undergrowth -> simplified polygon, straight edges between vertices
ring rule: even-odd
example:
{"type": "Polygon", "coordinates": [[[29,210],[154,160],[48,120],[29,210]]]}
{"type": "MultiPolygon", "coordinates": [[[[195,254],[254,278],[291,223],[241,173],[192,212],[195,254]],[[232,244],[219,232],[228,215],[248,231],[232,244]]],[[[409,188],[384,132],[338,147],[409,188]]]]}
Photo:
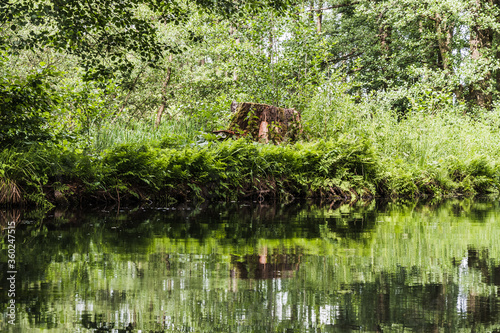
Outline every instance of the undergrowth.
{"type": "Polygon", "coordinates": [[[157,129],[146,123],[108,123],[94,130],[86,140],[53,142],[28,146],[4,148],[0,153],[0,204],[18,204],[30,202],[42,205],[50,203],[62,204],[87,201],[110,202],[160,200],[227,200],[250,199],[262,201],[270,199],[287,200],[297,197],[321,197],[331,200],[349,200],[377,196],[396,198],[439,197],[497,193],[500,185],[500,110],[465,115],[459,108],[438,112],[417,112],[410,109],[404,115],[395,111],[385,101],[358,103],[346,98],[338,98],[335,103],[320,95],[303,114],[304,126],[304,138],[297,143],[276,145],[256,143],[246,139],[218,141],[213,134],[197,131],[188,120],[173,119],[166,121],[157,129]]]}
{"type": "Polygon", "coordinates": [[[325,94],[319,94],[309,110],[305,111],[304,118],[316,125],[314,131],[324,137],[335,140],[340,136],[352,136],[361,137],[371,143],[379,169],[374,181],[377,187],[377,195],[396,198],[415,198],[425,196],[454,196],[494,193],[498,193],[500,180],[500,109],[482,110],[476,113],[470,112],[466,113],[461,105],[436,110],[424,109],[419,104],[413,105],[403,112],[394,108],[394,97],[389,94],[374,97],[364,103],[355,103],[352,99],[344,98],[332,103],[325,94]],[[330,120],[323,124],[317,118],[330,120]]]}
{"type": "MultiPolygon", "coordinates": [[[[269,198],[280,199],[309,196],[342,196],[373,195],[375,189],[372,180],[377,173],[374,153],[367,142],[361,140],[354,145],[348,138],[280,146],[260,144],[242,139],[222,142],[212,141],[195,142],[181,147],[170,147],[168,137],[155,145],[135,144],[123,144],[93,155],[85,154],[79,151],[63,149],[59,146],[38,146],[24,153],[14,153],[10,150],[4,150],[0,156],[2,163],[2,184],[14,184],[22,190],[25,200],[41,203],[45,199],[52,202],[63,203],[73,200],[117,201],[168,198],[175,200],[234,200],[242,198],[264,200],[269,198]],[[20,163],[26,165],[23,169],[12,167],[20,163]]],[[[9,194],[5,189],[3,197],[8,198],[9,194]]]]}

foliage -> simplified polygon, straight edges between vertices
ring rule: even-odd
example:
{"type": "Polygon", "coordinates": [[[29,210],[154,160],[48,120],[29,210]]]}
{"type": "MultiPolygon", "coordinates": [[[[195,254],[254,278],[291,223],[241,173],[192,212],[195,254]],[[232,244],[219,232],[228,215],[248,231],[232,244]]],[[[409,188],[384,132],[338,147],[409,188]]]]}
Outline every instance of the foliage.
{"type": "Polygon", "coordinates": [[[404,87],[410,90],[424,83],[438,98],[453,95],[454,99],[466,104],[469,109],[477,107],[492,109],[492,100],[496,98],[492,93],[498,89],[498,55],[497,50],[500,30],[496,22],[500,12],[498,1],[437,1],[433,0],[419,1],[401,1],[385,0],[374,3],[370,1],[357,1],[334,9],[324,21],[325,32],[338,42],[332,45],[332,62],[345,64],[344,73],[355,76],[360,83],[357,93],[364,91],[383,92],[404,87]],[[342,19],[335,19],[336,15],[341,15],[342,19]]]}
{"type": "Polygon", "coordinates": [[[6,149],[1,156],[2,173],[6,180],[14,182],[23,188],[23,195],[33,192],[45,195],[45,199],[55,201],[54,193],[62,184],[66,186],[66,194],[70,200],[88,199],[88,195],[92,196],[92,191],[104,190],[103,196],[111,195],[110,200],[120,200],[116,193],[124,200],[135,198],[143,200],[149,197],[166,196],[184,200],[190,198],[217,200],[258,196],[265,197],[279,197],[313,195],[327,195],[333,186],[348,192],[350,188],[373,188],[369,181],[376,172],[373,153],[366,142],[360,141],[353,145],[345,139],[338,141],[322,141],[312,144],[300,144],[293,146],[276,146],[251,143],[245,140],[218,142],[203,142],[175,148],[164,148],[133,144],[119,145],[93,157],[85,155],[82,150],[59,145],[34,148],[22,154],[6,149]],[[25,165],[24,170],[15,167],[19,162],[25,165]],[[69,190],[78,188],[77,192],[69,190]]]}
{"type": "Polygon", "coordinates": [[[86,82],[79,80],[64,80],[60,86],[60,94],[64,102],[57,111],[60,117],[58,123],[69,131],[89,145],[93,142],[92,136],[95,132],[99,132],[102,126],[112,126],[114,121],[114,116],[118,113],[117,96],[120,92],[115,81],[109,80],[98,85],[93,82],[86,82]]]}
{"type": "Polygon", "coordinates": [[[159,40],[157,27],[155,23],[179,25],[187,20],[189,11],[202,9],[228,16],[240,12],[257,12],[262,7],[282,9],[286,6],[286,2],[279,0],[261,1],[257,0],[235,1],[220,1],[216,7],[211,1],[203,0],[194,1],[195,8],[188,10],[182,1],[151,1],[137,0],[124,2],[112,0],[102,0],[90,2],[72,1],[12,1],[2,2],[0,21],[9,24],[10,32],[0,45],[2,48],[10,44],[19,49],[42,49],[49,46],[78,56],[80,63],[86,71],[84,78],[91,79],[114,76],[119,72],[127,78],[136,64],[129,56],[137,58],[153,67],[157,67],[159,61],[167,54],[181,52],[175,44],[165,43],[159,40]],[[15,34],[18,30],[28,26],[32,27],[29,34],[15,34]]]}
{"type": "Polygon", "coordinates": [[[5,58],[0,59],[0,69],[2,73],[0,77],[0,147],[16,145],[20,146],[32,144],[38,142],[50,141],[55,139],[56,134],[53,124],[53,111],[62,101],[55,92],[51,82],[54,77],[60,76],[60,73],[43,63],[35,70],[31,71],[26,77],[21,77],[9,72],[5,67],[5,58]]]}
{"type": "Polygon", "coordinates": [[[495,102],[498,77],[497,32],[498,3],[483,2],[394,1],[390,0],[292,4],[281,1],[236,1],[212,3],[205,1],[156,2],[135,0],[125,4],[107,0],[90,3],[46,1],[25,2],[14,0],[3,6],[1,32],[2,60],[0,134],[2,153],[2,201],[20,202],[33,192],[38,202],[58,196],[90,198],[93,191],[95,200],[146,199],[152,197],[227,199],[257,197],[289,199],[293,196],[356,196],[365,193],[396,197],[468,195],[498,191],[499,113],[495,102]],[[295,145],[265,146],[243,140],[218,143],[211,131],[226,128],[231,115],[229,106],[232,100],[296,108],[302,114],[304,133],[302,141],[295,145]]]}

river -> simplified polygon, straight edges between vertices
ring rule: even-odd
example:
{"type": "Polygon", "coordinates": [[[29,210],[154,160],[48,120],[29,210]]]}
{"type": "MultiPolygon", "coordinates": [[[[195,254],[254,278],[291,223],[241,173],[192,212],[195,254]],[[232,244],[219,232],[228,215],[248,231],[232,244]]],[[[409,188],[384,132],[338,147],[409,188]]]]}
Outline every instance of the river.
{"type": "Polygon", "coordinates": [[[297,202],[286,205],[249,203],[208,204],[202,207],[186,206],[150,208],[90,208],[45,213],[3,209],[0,215],[3,231],[2,251],[0,256],[1,304],[0,331],[5,332],[470,332],[500,332],[500,204],[493,200],[451,200],[440,204],[372,202],[338,206],[308,202],[297,202]],[[9,236],[9,222],[15,231],[9,236]]]}

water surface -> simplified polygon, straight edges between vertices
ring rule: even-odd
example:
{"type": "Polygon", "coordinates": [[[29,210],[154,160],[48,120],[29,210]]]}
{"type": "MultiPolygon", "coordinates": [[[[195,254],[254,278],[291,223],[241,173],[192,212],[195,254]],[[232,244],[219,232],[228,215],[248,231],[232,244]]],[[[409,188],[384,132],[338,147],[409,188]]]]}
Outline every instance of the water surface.
{"type": "Polygon", "coordinates": [[[287,205],[227,204],[196,208],[187,207],[146,209],[59,211],[44,215],[34,212],[3,210],[0,219],[5,227],[9,221],[16,221],[16,318],[14,326],[8,323],[8,243],[5,228],[0,260],[1,292],[1,331],[12,332],[469,332],[500,332],[500,205],[494,201],[456,201],[437,206],[422,204],[403,205],[375,203],[364,205],[333,207],[302,203],[287,205]]]}

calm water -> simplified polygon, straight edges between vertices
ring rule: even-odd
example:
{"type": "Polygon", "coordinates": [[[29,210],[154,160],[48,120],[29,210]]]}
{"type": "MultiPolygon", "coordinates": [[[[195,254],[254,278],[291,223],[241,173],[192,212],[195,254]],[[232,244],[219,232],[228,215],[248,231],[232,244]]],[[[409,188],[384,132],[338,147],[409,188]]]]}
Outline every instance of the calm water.
{"type": "Polygon", "coordinates": [[[285,206],[232,204],[201,208],[149,209],[98,211],[56,212],[43,216],[35,212],[1,211],[0,219],[4,228],[12,221],[16,222],[15,245],[15,297],[9,297],[8,230],[4,229],[0,265],[0,331],[5,332],[471,332],[500,332],[500,204],[493,201],[451,201],[438,206],[421,204],[401,205],[375,203],[339,208],[302,203],[285,206]],[[9,324],[9,303],[15,301],[15,324],[9,324]]]}

